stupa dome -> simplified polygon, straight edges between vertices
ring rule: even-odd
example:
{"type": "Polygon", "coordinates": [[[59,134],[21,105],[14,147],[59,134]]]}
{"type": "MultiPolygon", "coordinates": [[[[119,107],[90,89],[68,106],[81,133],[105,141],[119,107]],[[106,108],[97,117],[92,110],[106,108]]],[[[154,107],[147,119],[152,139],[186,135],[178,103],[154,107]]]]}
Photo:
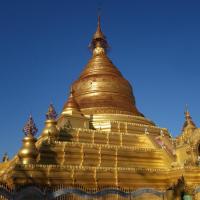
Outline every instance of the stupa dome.
{"type": "Polygon", "coordinates": [[[80,76],[79,79],[74,82],[72,86],[74,93],[74,97],[81,111],[85,115],[89,115],[103,113],[113,113],[128,114],[138,116],[143,116],[138,110],[135,103],[135,99],[132,88],[128,81],[125,79],[117,68],[108,57],[106,53],[107,52],[108,44],[105,36],[101,30],[100,23],[100,17],[98,23],[97,30],[93,37],[90,47],[93,52],[93,56],[85,67],[80,76]]]}

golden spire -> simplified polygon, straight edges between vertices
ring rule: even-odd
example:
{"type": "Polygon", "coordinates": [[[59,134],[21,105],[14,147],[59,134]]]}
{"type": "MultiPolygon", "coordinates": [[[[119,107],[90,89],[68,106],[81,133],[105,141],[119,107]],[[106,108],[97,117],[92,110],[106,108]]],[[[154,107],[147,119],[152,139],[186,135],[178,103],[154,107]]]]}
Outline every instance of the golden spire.
{"type": "Polygon", "coordinates": [[[193,121],[188,108],[188,106],[186,103],[185,113],[184,111],[185,117],[185,121],[182,129],[184,132],[184,130],[189,128],[194,129],[196,128],[196,126],[194,122],[193,121]]]}
{"type": "Polygon", "coordinates": [[[36,157],[37,159],[38,152],[36,148],[35,144],[37,140],[34,136],[35,136],[38,130],[31,115],[30,116],[28,120],[23,129],[25,136],[23,140],[23,145],[18,154],[19,157],[22,164],[32,164],[36,162],[36,157]]]}
{"type": "Polygon", "coordinates": [[[99,14],[98,18],[97,29],[93,37],[93,39],[101,39],[106,40],[106,38],[103,33],[101,29],[101,18],[99,14]]]}
{"type": "Polygon", "coordinates": [[[98,54],[105,53],[109,47],[109,46],[107,42],[106,38],[101,29],[101,19],[99,14],[98,19],[97,29],[96,31],[89,46],[89,47],[93,52],[94,55],[98,54]]]}

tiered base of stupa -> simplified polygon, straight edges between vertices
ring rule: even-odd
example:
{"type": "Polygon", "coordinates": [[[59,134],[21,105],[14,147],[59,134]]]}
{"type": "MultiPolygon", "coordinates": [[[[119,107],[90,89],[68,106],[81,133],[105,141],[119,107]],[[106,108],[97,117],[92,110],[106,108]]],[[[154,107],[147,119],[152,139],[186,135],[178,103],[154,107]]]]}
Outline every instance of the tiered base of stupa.
{"type": "MultiPolygon", "coordinates": [[[[33,184],[42,187],[49,187],[57,191],[54,195],[63,195],[61,199],[85,199],[86,195],[88,199],[137,199],[143,199],[160,200],[165,198],[166,190],[170,188],[184,172],[180,170],[179,172],[169,170],[174,159],[172,152],[167,151],[167,149],[162,147],[156,142],[156,138],[160,136],[161,132],[164,140],[169,141],[170,137],[166,129],[162,129],[155,126],[121,121],[103,121],[99,117],[93,126],[98,123],[99,129],[95,130],[87,128],[71,128],[68,126],[60,131],[57,136],[51,136],[51,131],[48,138],[43,133],[36,143],[39,154],[37,164],[27,164],[23,165],[17,157],[8,166],[2,173],[2,181],[5,180],[11,188],[17,186],[22,185],[33,184]]],[[[48,130],[52,129],[52,126],[48,125],[48,130]]],[[[63,120],[57,122],[62,124],[63,120]]],[[[68,119],[70,124],[70,117],[68,119]]],[[[140,116],[137,120],[141,119],[140,116]]]]}

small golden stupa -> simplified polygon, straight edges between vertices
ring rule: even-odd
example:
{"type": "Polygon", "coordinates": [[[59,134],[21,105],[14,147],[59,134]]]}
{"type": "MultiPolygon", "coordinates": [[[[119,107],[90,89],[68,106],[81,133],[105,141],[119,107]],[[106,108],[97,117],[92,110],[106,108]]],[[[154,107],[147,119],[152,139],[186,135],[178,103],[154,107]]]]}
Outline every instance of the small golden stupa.
{"type": "Polygon", "coordinates": [[[192,120],[189,110],[185,110],[185,122],[181,133],[177,138],[173,138],[166,128],[160,128],[152,121],[148,119],[137,109],[135,99],[131,85],[122,75],[118,69],[107,56],[109,46],[105,36],[102,31],[99,16],[97,29],[92,39],[90,46],[93,55],[79,77],[71,86],[70,94],[60,115],[57,116],[54,106],[51,104],[46,115],[46,120],[44,128],[38,138],[36,138],[37,128],[31,115],[23,130],[25,134],[21,148],[13,158],[9,159],[7,154],[4,155],[3,161],[0,165],[0,199],[53,199],[60,199],[81,200],[85,199],[114,200],[124,200],[128,199],[141,200],[165,200],[200,199],[200,130],[192,120]]]}

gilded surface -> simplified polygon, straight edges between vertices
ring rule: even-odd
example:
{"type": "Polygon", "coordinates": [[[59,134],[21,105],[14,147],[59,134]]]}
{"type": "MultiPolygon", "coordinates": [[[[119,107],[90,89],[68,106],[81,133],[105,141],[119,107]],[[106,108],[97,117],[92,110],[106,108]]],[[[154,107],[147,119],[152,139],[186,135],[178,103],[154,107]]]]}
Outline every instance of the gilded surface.
{"type": "MultiPolygon", "coordinates": [[[[185,114],[185,122],[181,134],[176,138],[172,138],[167,129],[156,126],[154,122],[144,117],[137,109],[133,92],[132,87],[110,60],[107,55],[108,44],[100,26],[99,20],[97,31],[94,36],[90,46],[93,53],[92,57],[81,74],[78,80],[73,83],[68,101],[65,104],[62,112],[58,117],[52,104],[50,106],[46,115],[46,119],[45,126],[37,140],[33,134],[36,129],[35,124],[29,121],[28,125],[26,129],[21,150],[11,160],[5,159],[0,165],[0,181],[12,189],[21,185],[34,184],[58,188],[61,184],[62,188],[69,188],[71,187],[87,191],[93,191],[98,192],[102,188],[112,188],[116,194],[116,189],[122,189],[124,195],[129,194],[134,196],[134,199],[141,200],[147,199],[156,200],[164,199],[167,200],[181,199],[181,195],[183,191],[188,193],[199,200],[200,184],[200,131],[193,122],[188,109],[185,114]]],[[[128,198],[115,194],[108,194],[104,199],[126,199],[128,198]]],[[[70,199],[83,199],[78,194],[79,190],[77,190],[77,194],[70,194],[65,198],[70,199]]],[[[92,199],[101,199],[95,197],[92,199]]]]}

